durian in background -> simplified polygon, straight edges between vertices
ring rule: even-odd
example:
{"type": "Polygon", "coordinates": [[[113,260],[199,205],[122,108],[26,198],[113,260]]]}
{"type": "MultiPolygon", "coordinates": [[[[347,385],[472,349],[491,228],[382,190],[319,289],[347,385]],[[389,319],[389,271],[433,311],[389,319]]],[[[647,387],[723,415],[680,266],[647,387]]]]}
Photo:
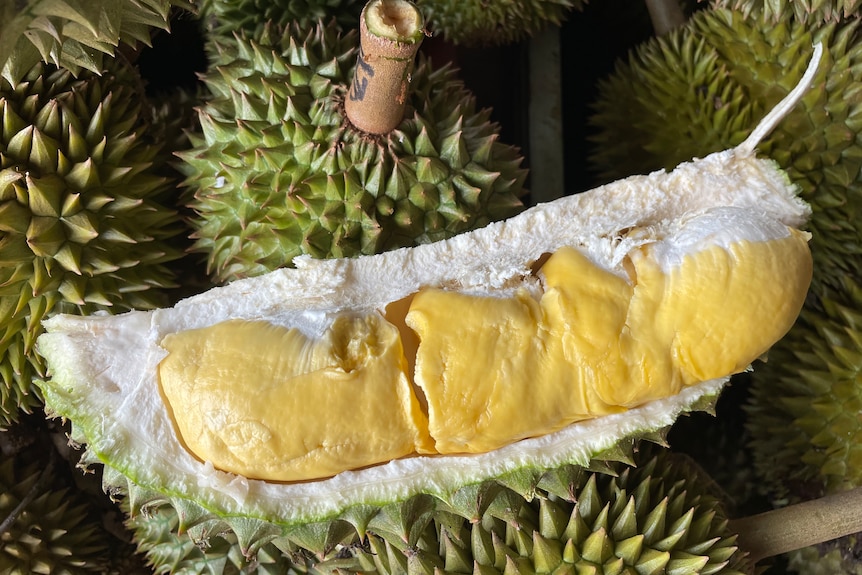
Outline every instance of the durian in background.
{"type": "Polygon", "coordinates": [[[29,411],[41,403],[32,379],[45,376],[45,365],[33,346],[42,329],[41,320],[58,312],[92,313],[98,310],[122,311],[165,304],[162,289],[174,287],[174,276],[167,264],[183,255],[171,241],[184,230],[174,208],[174,183],[159,172],[158,155],[161,145],[148,140],[142,100],[136,89],[140,82],[133,69],[119,63],[97,75],[84,70],[76,79],[70,71],[38,63],[15,85],[0,78],[0,215],[0,250],[2,286],[0,290],[0,379],[0,428],[17,419],[21,411],[29,411]]]}
{"type": "Polygon", "coordinates": [[[211,35],[231,37],[236,33],[242,33],[247,37],[260,36],[265,26],[287,27],[293,25],[303,28],[313,27],[319,22],[335,21],[340,28],[348,30],[358,26],[360,13],[364,5],[363,0],[202,0],[198,13],[206,32],[211,35]]]}
{"type": "Polygon", "coordinates": [[[121,45],[135,47],[137,43],[149,44],[153,30],[167,30],[172,9],[194,10],[194,0],[88,0],[84,1],[64,0],[24,0],[20,1],[4,1],[0,13],[0,73],[7,83],[16,84],[39,62],[49,63],[68,69],[76,74],[83,70],[99,73],[121,45]]]}
{"type": "MultiPolygon", "coordinates": [[[[526,175],[520,150],[499,141],[499,127],[490,120],[490,109],[478,109],[475,100],[450,66],[438,68],[422,56],[411,73],[404,117],[394,130],[377,136],[358,129],[345,117],[344,100],[356,66],[359,38],[355,32],[342,33],[334,23],[309,28],[266,26],[256,39],[243,35],[215,40],[218,55],[203,79],[212,95],[199,110],[201,133],[192,134],[192,149],[179,155],[193,217],[195,251],[206,254],[209,271],[218,282],[259,274],[290,264],[294,257],[305,254],[318,258],[347,257],[438,240],[511,216],[520,210],[526,175]]],[[[422,41],[420,32],[408,42],[422,41]]]]}

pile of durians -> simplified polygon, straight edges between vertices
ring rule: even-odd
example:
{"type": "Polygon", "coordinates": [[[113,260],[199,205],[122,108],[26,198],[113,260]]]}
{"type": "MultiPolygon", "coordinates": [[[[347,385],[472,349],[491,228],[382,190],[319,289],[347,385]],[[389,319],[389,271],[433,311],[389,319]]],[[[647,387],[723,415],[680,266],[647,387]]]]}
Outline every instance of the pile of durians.
{"type": "MultiPolygon", "coordinates": [[[[58,313],[111,313],[164,306],[209,287],[290,265],[295,256],[347,257],[440,240],[516,214],[527,205],[528,164],[519,148],[500,139],[500,127],[470,91],[459,71],[420,53],[404,121],[393,135],[370,139],[345,127],[340,103],[357,61],[357,20],[363,3],[356,0],[31,0],[5,3],[0,31],[0,331],[0,573],[277,573],[331,571],[345,567],[330,553],[342,534],[335,525],[308,549],[270,539],[252,547],[232,533],[203,532],[169,506],[132,501],[121,493],[103,494],[97,474],[80,475],[64,421],[46,419],[36,381],[47,374],[35,345],[43,319],[58,313]],[[162,60],[142,73],[149,49],[179,28],[191,29],[203,62],[197,79],[158,91],[150,89],[173,62],[162,60]]],[[[862,208],[862,52],[858,1],[717,0],[684,7],[684,23],[644,42],[619,42],[630,51],[596,81],[587,134],[568,134],[567,140],[588,140],[590,178],[597,183],[663,168],[741,143],[757,120],[790,90],[814,41],[825,45],[825,64],[803,102],[758,149],[787,171],[813,209],[814,282],[800,320],[760,369],[736,378],[711,418],[683,418],[668,434],[669,446],[638,445],[579,475],[573,504],[560,495],[529,501],[515,491],[500,492],[482,517],[471,522],[453,513],[384,538],[367,536],[350,544],[363,548],[363,572],[494,572],[733,573],[751,570],[726,534],[705,518],[727,511],[749,513],[850,489],[862,482],[862,275],[862,240],[856,207],[862,208]]],[[[644,5],[608,0],[420,0],[429,32],[451,45],[480,51],[524,41],[547,26],[622,10],[646,18],[644,5]]],[[[862,542],[852,537],[775,559],[769,573],[862,573],[862,542]]]]}

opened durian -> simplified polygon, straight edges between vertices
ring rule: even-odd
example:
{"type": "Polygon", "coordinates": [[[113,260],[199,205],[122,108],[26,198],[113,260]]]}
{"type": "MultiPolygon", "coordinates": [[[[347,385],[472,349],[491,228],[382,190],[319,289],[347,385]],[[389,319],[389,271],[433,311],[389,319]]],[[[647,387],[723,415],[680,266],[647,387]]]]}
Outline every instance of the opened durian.
{"type": "Polygon", "coordinates": [[[134,91],[135,75],[130,69],[120,66],[97,75],[85,71],[76,79],[70,71],[39,63],[19,84],[11,85],[0,78],[0,248],[2,287],[0,291],[0,354],[0,429],[17,418],[20,410],[28,411],[41,401],[31,379],[45,376],[44,362],[33,349],[43,318],[52,314],[155,307],[167,303],[158,294],[160,288],[173,286],[173,276],[165,265],[182,254],[168,242],[183,230],[175,211],[169,207],[170,180],[158,174],[158,147],[148,141],[141,99],[134,91]]]}
{"type": "Polygon", "coordinates": [[[113,56],[121,43],[134,47],[137,43],[149,44],[151,31],[155,29],[168,30],[171,10],[177,8],[191,11],[195,9],[193,0],[137,0],[133,2],[122,0],[88,0],[84,2],[69,0],[26,0],[3,5],[3,18],[0,24],[0,74],[9,84],[18,84],[39,61],[68,69],[76,74],[83,70],[99,73],[107,64],[106,56],[113,56]]]}
{"type": "MultiPolygon", "coordinates": [[[[406,108],[404,118],[378,132],[360,127],[345,114],[345,98],[355,73],[359,39],[355,33],[341,34],[334,24],[304,30],[293,26],[282,32],[267,27],[258,39],[215,40],[220,53],[212,70],[203,77],[214,96],[200,109],[201,134],[192,135],[192,149],[180,155],[195,216],[195,250],[207,253],[209,271],[220,281],[258,275],[290,263],[296,256],[347,257],[442,239],[515,214],[523,207],[519,200],[526,175],[518,149],[498,142],[498,126],[489,121],[490,110],[477,110],[475,100],[449,67],[436,69],[423,57],[413,70],[404,68],[406,96],[396,93],[395,99],[406,108]]],[[[423,36],[421,16],[411,7],[410,18],[398,16],[406,24],[391,42],[415,50],[423,36]]],[[[395,100],[383,102],[381,109],[395,108],[395,100]]],[[[397,12],[399,2],[385,8],[397,12]]]]}
{"type": "MultiPolygon", "coordinates": [[[[746,136],[747,127],[792,88],[800,68],[799,56],[815,41],[824,43],[825,63],[809,93],[781,125],[759,145],[759,151],[781,164],[813,209],[808,228],[812,233],[816,283],[836,284],[844,274],[858,277],[862,236],[856,223],[862,209],[862,137],[862,112],[857,95],[862,85],[862,50],[858,20],[841,23],[800,22],[789,13],[777,22],[765,21],[757,14],[746,17],[741,13],[720,9],[697,12],[679,31],[641,45],[600,84],[592,123],[596,129],[595,146],[591,161],[604,180],[673,166],[688,157],[704,155],[740,143],[746,136]]],[[[805,3],[766,3],[785,6],[805,3]]]]}
{"type": "Polygon", "coordinates": [[[294,267],[238,281],[182,301],[173,308],[111,316],[60,316],[48,320],[38,347],[50,363],[51,378],[41,384],[52,413],[72,420],[74,441],[87,444],[86,461],[103,464],[105,486],[127,493],[133,510],[150,501],[174,506],[184,527],[199,534],[231,532],[246,555],[283,537],[301,547],[309,561],[343,549],[345,531],[384,536],[387,545],[413,549],[433,512],[454,508],[461,517],[478,518],[488,507],[507,505],[501,485],[528,500],[540,490],[571,500],[571,477],[597,457],[612,458],[636,437],[650,437],[683,413],[711,402],[732,373],[743,370],[789,328],[802,304],[812,270],[806,235],[796,230],[810,214],[793,186],[773,162],[753,157],[756,144],[803,94],[816,70],[813,65],[789,98],[768,115],[742,146],[662,172],[635,177],[531,209],[510,219],[442,241],[371,256],[326,260],[298,257],[294,267]]]}

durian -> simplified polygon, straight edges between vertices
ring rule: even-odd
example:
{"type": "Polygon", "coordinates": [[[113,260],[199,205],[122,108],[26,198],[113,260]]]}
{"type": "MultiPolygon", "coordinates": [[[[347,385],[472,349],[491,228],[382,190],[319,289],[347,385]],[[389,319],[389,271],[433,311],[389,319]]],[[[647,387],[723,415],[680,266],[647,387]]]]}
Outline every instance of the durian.
{"type": "Polygon", "coordinates": [[[861,46],[858,20],[839,24],[804,24],[789,16],[773,23],[725,9],[698,11],[679,31],[638,46],[625,61],[619,61],[613,74],[601,82],[591,123],[596,130],[591,162],[602,179],[612,179],[672,166],[690,156],[699,156],[740,143],[745,137],[746,127],[792,88],[801,71],[798,56],[816,41],[824,44],[825,61],[810,92],[780,126],[758,146],[761,153],[776,160],[802,190],[802,197],[811,204],[813,213],[807,228],[812,232],[816,284],[835,284],[843,275],[860,276],[859,257],[850,257],[860,252],[862,237],[855,223],[859,220],[862,161],[862,110],[858,93],[862,89],[861,46]]]}
{"type": "Polygon", "coordinates": [[[523,0],[501,1],[471,0],[417,0],[417,3],[426,15],[429,29],[433,34],[441,36],[451,43],[476,46],[503,45],[523,40],[549,26],[560,25],[571,11],[582,9],[586,3],[584,0],[523,0]]]}
{"type": "Polygon", "coordinates": [[[152,29],[167,30],[172,8],[194,11],[194,0],[137,0],[133,2],[122,0],[87,0],[83,2],[64,0],[26,0],[18,2],[4,2],[0,27],[0,74],[8,84],[17,84],[41,61],[68,69],[77,75],[83,69],[97,74],[107,65],[108,59],[104,56],[114,56],[121,43],[133,47],[139,42],[149,44],[152,29]]]}
{"type": "Polygon", "coordinates": [[[2,328],[0,374],[0,429],[17,418],[20,410],[28,411],[41,401],[31,379],[45,376],[45,364],[33,348],[38,335],[42,332],[41,319],[56,313],[89,312],[106,309],[121,311],[167,303],[157,296],[159,289],[173,286],[173,277],[165,265],[182,254],[167,241],[183,230],[175,210],[169,207],[170,181],[154,172],[158,147],[147,142],[140,97],[134,92],[135,78],[131,70],[121,67],[96,75],[85,71],[76,79],[70,71],[39,63],[21,82],[11,85],[0,79],[0,249],[2,288],[0,295],[0,324],[2,328]]]}
{"type": "Polygon", "coordinates": [[[856,18],[859,14],[859,9],[862,5],[859,0],[796,0],[792,1],[758,0],[711,0],[710,4],[714,7],[728,8],[748,16],[752,14],[758,15],[768,22],[777,22],[783,20],[791,15],[801,22],[811,21],[828,22],[836,22],[849,18],[856,18]]]}
{"type": "Polygon", "coordinates": [[[200,5],[199,14],[208,33],[217,36],[232,36],[241,30],[248,37],[258,36],[268,24],[283,27],[295,25],[305,29],[321,21],[326,22],[334,20],[345,30],[355,27],[359,21],[359,15],[366,2],[359,0],[203,0],[200,5]]]}
{"type": "Polygon", "coordinates": [[[347,257],[442,239],[518,213],[526,175],[518,149],[499,142],[498,126],[489,120],[490,109],[476,109],[476,102],[450,67],[435,68],[423,57],[411,73],[405,119],[390,133],[376,136],[357,130],[345,117],[343,101],[356,65],[358,37],[354,32],[341,34],[333,23],[306,30],[293,26],[282,32],[269,28],[257,39],[215,40],[220,53],[212,70],[203,77],[213,95],[200,110],[201,134],[191,134],[193,149],[180,154],[194,216],[194,249],[207,254],[208,268],[218,281],[258,275],[289,263],[303,253],[318,257],[347,257]]]}
{"type": "Polygon", "coordinates": [[[0,463],[0,572],[4,575],[64,573],[72,575],[104,572],[105,533],[94,519],[88,513],[86,502],[82,497],[71,494],[67,488],[55,488],[55,461],[45,466],[25,462],[21,456],[6,456],[0,463]]]}
{"type": "MultiPolygon", "coordinates": [[[[175,507],[184,530],[213,534],[232,531],[245,555],[283,538],[321,556],[340,549],[346,532],[386,534],[386,544],[414,548],[435,510],[454,508],[461,517],[479,519],[488,507],[510,507],[502,486],[527,499],[541,491],[570,500],[571,474],[599,459],[629,458],[633,437],[649,437],[673,422],[679,413],[709,405],[734,370],[744,369],[790,326],[801,304],[811,275],[805,235],[794,230],[809,216],[795,189],[773,162],[753,157],[756,144],[802,95],[816,70],[813,64],[793,93],[761,122],[744,145],[662,172],[635,177],[533,208],[514,217],[446,240],[371,256],[322,260],[299,258],[296,266],[232,283],[185,300],[172,308],[113,316],[57,316],[48,320],[38,348],[50,361],[52,378],[41,383],[50,411],[73,421],[72,440],[87,444],[86,462],[103,464],[105,486],[128,494],[132,510],[151,500],[175,507]],[[426,413],[412,383],[433,383],[422,341],[410,340],[408,307],[428,295],[476,298],[479,306],[537,305],[541,296],[564,299],[568,292],[545,287],[541,278],[566,278],[578,304],[583,299],[607,308],[609,317],[587,316],[588,328],[561,334],[597,334],[592,341],[574,341],[566,348],[573,362],[560,381],[580,388],[569,392],[517,374],[528,358],[494,356],[492,338],[459,339],[448,353],[453,365],[468,355],[490,355],[488,378],[502,365],[512,365],[512,396],[521,393],[515,386],[535,385],[536,395],[585,396],[588,420],[573,422],[550,412],[543,434],[480,453],[413,454],[377,463],[388,437],[414,434],[423,440],[422,417],[433,422],[437,391],[426,391],[426,413]],[[322,466],[329,478],[306,474],[301,455],[289,463],[305,480],[281,482],[250,477],[217,469],[226,463],[198,459],[190,442],[196,431],[216,431],[202,440],[218,453],[255,465],[255,450],[266,457],[279,442],[296,440],[262,423],[279,405],[265,400],[273,383],[249,371],[251,381],[202,379],[200,384],[220,386],[227,401],[219,407],[182,406],[159,378],[165,335],[191,336],[194,329],[249,327],[249,319],[287,337],[291,347],[280,357],[259,358],[261,367],[291,356],[318,373],[321,389],[281,417],[321,434],[306,441],[309,460],[326,460],[327,452],[370,453],[359,469],[340,471],[322,466]],[[645,270],[637,283],[644,298],[668,296],[640,341],[648,358],[677,357],[655,366],[627,354],[627,329],[614,333],[620,283],[645,270]],[[343,424],[370,404],[399,402],[392,393],[363,394],[364,374],[372,368],[392,373],[391,386],[404,390],[400,406],[358,433],[343,424]],[[347,397],[314,422],[301,421],[338,394],[338,381],[348,383],[347,397]],[[622,365],[627,387],[602,385],[602,373],[615,374],[622,365]],[[735,332],[720,322],[743,319],[758,327],[735,332]],[[580,276],[561,273],[559,256],[575,263],[580,276]],[[747,281],[754,269],[769,270],[753,290],[747,281]],[[201,429],[181,430],[188,417],[203,416],[201,429]],[[651,284],[673,277],[667,293],[653,293],[651,284]],[[680,348],[662,338],[680,326],[680,348]],[[676,291],[678,280],[698,278],[701,283],[676,291]],[[723,297],[746,285],[744,297],[723,297]],[[598,362],[591,349],[607,349],[598,362]],[[624,372],[643,364],[643,374],[624,372]]],[[[178,362],[190,371],[220,365],[230,371],[243,354],[218,354],[218,346],[244,343],[239,339],[215,340],[216,349],[193,343],[191,352],[178,362]],[[197,352],[215,359],[213,364],[193,359],[197,352]]],[[[420,339],[439,341],[448,332],[453,338],[474,310],[459,305],[447,322],[427,320],[420,339]]],[[[495,433],[516,421],[494,410],[507,404],[507,394],[489,394],[495,433]]],[[[544,339],[498,331],[529,346],[544,339]]],[[[483,379],[460,379],[456,374],[451,383],[465,390],[483,379]]],[[[491,313],[478,327],[490,327],[507,316],[491,313]]],[[[294,365],[304,386],[314,377],[294,365]]],[[[557,362],[552,340],[548,360],[557,362]]]]}

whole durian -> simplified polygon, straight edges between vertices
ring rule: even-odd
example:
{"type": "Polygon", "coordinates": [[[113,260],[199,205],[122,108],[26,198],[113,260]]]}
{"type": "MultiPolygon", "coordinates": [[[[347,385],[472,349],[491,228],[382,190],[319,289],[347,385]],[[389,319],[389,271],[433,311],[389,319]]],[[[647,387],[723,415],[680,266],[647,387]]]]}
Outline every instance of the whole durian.
{"type": "Polygon", "coordinates": [[[167,241],[183,230],[175,211],[168,207],[171,181],[155,173],[158,146],[148,142],[142,114],[142,103],[135,90],[136,78],[130,69],[105,70],[99,75],[83,71],[77,79],[70,71],[38,63],[21,82],[13,85],[0,78],[0,212],[2,219],[0,226],[0,324],[2,331],[0,338],[0,428],[17,419],[20,410],[28,411],[41,401],[32,380],[45,375],[44,363],[33,348],[41,329],[41,319],[58,312],[122,311],[165,303],[155,293],[174,284],[166,264],[182,254],[167,241]]]}
{"type": "Polygon", "coordinates": [[[171,10],[175,8],[194,10],[194,0],[137,0],[133,2],[122,0],[89,0],[82,2],[67,0],[25,0],[3,3],[0,24],[0,73],[7,83],[16,84],[40,61],[67,68],[76,73],[85,70],[97,73],[107,64],[106,56],[113,56],[121,43],[133,47],[139,42],[149,45],[151,30],[156,29],[168,30],[171,10]]]}
{"type": "Polygon", "coordinates": [[[735,574],[751,572],[724,517],[721,501],[708,489],[709,482],[683,458],[643,445],[628,463],[598,463],[603,473],[574,468],[556,470],[527,497],[503,486],[466,489],[453,494],[450,504],[441,506],[422,496],[389,509],[387,518],[361,529],[342,521],[270,540],[258,549],[245,549],[231,532],[207,534],[203,529],[180,533],[180,521],[174,508],[160,503],[134,511],[129,522],[135,531],[140,549],[146,553],[156,573],[228,575],[255,568],[257,573],[318,572],[375,572],[382,575],[409,573],[545,573],[562,572],[735,574]]]}
{"type": "Polygon", "coordinates": [[[377,137],[355,129],[346,118],[343,101],[356,64],[358,37],[352,32],[343,35],[333,23],[305,30],[293,25],[283,31],[267,27],[258,39],[238,38],[215,40],[219,52],[214,67],[203,78],[213,95],[200,110],[201,133],[192,135],[192,149],[180,154],[194,216],[194,250],[207,254],[209,271],[220,281],[255,275],[289,264],[295,257],[305,253],[317,258],[353,256],[442,239],[512,215],[520,209],[526,171],[520,167],[522,157],[517,149],[499,142],[498,126],[489,120],[490,110],[476,108],[476,102],[450,67],[434,69],[429,60],[421,59],[412,72],[405,118],[394,131],[377,137]]]}
{"type": "Polygon", "coordinates": [[[859,258],[847,257],[862,250],[862,234],[855,224],[860,216],[862,184],[862,104],[857,96],[862,86],[862,49],[858,21],[839,24],[802,23],[789,15],[774,23],[725,9],[698,11],[682,29],[641,45],[615,67],[615,72],[601,82],[591,122],[595,130],[590,160],[602,180],[671,167],[693,155],[700,156],[743,141],[748,127],[788,91],[801,73],[798,56],[816,41],[824,42],[826,60],[809,93],[781,125],[757,149],[778,162],[802,190],[802,197],[812,205],[813,215],[808,227],[813,234],[812,249],[815,256],[815,284],[837,282],[842,275],[859,275],[859,258]]]}

